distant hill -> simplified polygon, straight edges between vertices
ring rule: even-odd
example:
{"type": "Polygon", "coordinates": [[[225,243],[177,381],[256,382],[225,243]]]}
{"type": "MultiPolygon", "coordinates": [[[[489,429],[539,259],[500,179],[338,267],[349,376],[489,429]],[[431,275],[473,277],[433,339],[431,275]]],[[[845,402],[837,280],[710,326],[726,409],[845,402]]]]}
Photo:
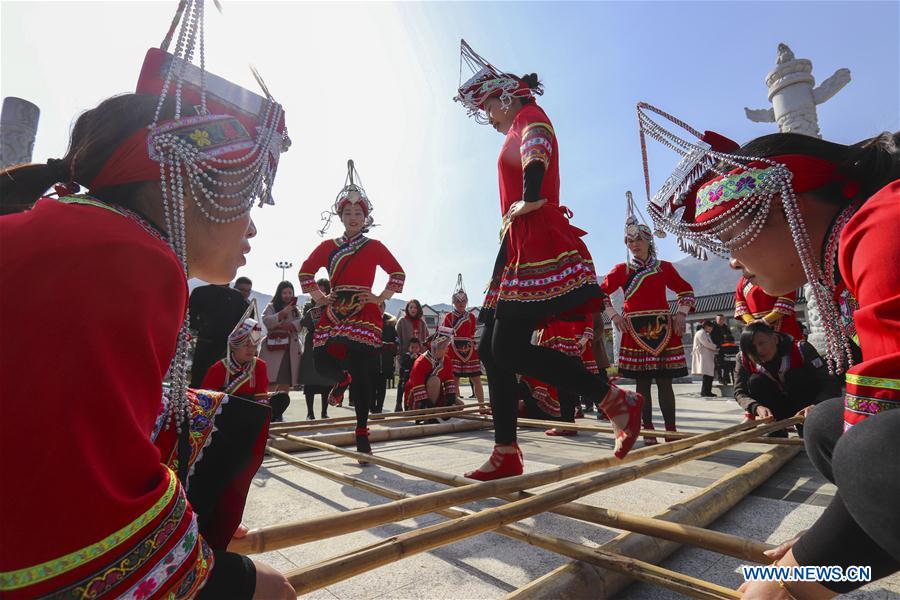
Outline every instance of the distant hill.
{"type": "Polygon", "coordinates": [[[730,268],[727,260],[716,257],[711,257],[706,261],[700,261],[691,257],[687,257],[674,263],[682,277],[693,285],[696,296],[735,291],[741,272],[730,268]]]}

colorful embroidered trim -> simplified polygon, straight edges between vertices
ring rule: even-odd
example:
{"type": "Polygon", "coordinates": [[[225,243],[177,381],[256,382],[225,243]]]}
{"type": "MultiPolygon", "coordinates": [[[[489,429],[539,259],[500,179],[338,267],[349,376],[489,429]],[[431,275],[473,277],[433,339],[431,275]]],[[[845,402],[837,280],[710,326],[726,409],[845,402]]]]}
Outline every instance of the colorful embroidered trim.
{"type": "Polygon", "coordinates": [[[358,235],[351,240],[347,241],[343,238],[339,238],[333,242],[338,246],[329,258],[329,277],[332,281],[332,285],[337,285],[338,275],[340,275],[338,268],[364,246],[370,240],[363,235],[358,235]]]}
{"type": "Polygon", "coordinates": [[[630,299],[636,292],[647,278],[660,272],[660,261],[654,258],[652,261],[644,265],[630,276],[623,290],[625,300],[630,299]]]}
{"type": "Polygon", "coordinates": [[[769,180],[783,171],[783,167],[769,167],[764,169],[750,168],[740,173],[728,174],[701,187],[696,194],[696,217],[720,205],[747,198],[764,190],[769,180]]]}
{"type": "Polygon", "coordinates": [[[308,294],[314,290],[318,290],[318,286],[315,281],[314,274],[300,272],[298,275],[299,282],[301,287],[301,291],[305,294],[308,294]]]}
{"type": "Polygon", "coordinates": [[[389,279],[387,284],[386,289],[395,293],[402,293],[405,283],[405,273],[400,272],[389,274],[389,279]]]}
{"type": "Polygon", "coordinates": [[[852,373],[846,373],[846,384],[900,391],[900,379],[886,378],[870,376],[852,373]]]}
{"type": "Polygon", "coordinates": [[[152,136],[148,136],[147,141],[149,157],[158,163],[160,159],[155,150],[155,140],[159,135],[164,134],[177,137],[180,141],[194,148],[201,153],[209,157],[214,157],[242,150],[248,150],[254,147],[255,143],[241,122],[235,117],[228,115],[203,115],[183,118],[160,125],[152,136]]]}
{"type": "Polygon", "coordinates": [[[31,567],[0,573],[0,591],[13,590],[47,580],[77,568],[96,558],[113,550],[128,540],[149,523],[159,516],[175,495],[177,488],[177,479],[171,471],[167,469],[168,482],[166,490],[160,498],[145,512],[132,522],[98,542],[60,557],[31,567]]]}

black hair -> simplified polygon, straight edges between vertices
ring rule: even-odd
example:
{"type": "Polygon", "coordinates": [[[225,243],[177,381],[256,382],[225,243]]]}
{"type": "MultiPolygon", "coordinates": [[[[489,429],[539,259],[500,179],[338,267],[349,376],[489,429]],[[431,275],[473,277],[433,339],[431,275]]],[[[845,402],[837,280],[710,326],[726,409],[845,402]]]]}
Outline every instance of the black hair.
{"type": "MultiPolygon", "coordinates": [[[[0,171],[0,215],[26,211],[55,183],[76,183],[89,187],[115,150],[133,133],[153,121],[159,100],[158,96],[146,94],[123,94],[106,99],[96,107],[81,114],[72,128],[67,152],[62,159],[51,159],[45,164],[36,163],[13,166],[0,171]]],[[[91,194],[105,202],[134,209],[134,201],[148,186],[155,185],[158,193],[159,182],[137,182],[108,187],[101,190],[91,189],[91,194]]],[[[174,112],[174,101],[168,98],[163,104],[160,119],[169,118],[174,112]]],[[[72,188],[74,194],[80,187],[76,185],[72,188]]]]}
{"type": "MultiPolygon", "coordinates": [[[[536,73],[529,73],[517,78],[522,82],[537,95],[543,94],[543,85],[536,73]]],[[[534,103],[535,101],[533,96],[528,96],[530,97],[519,98],[522,105],[534,103]]]]}
{"type": "Polygon", "coordinates": [[[759,361],[753,341],[754,336],[758,333],[763,333],[769,335],[776,335],[775,330],[771,326],[764,322],[760,321],[756,321],[746,326],[741,335],[739,343],[740,349],[743,355],[747,357],[752,361],[758,363],[759,361]]]}
{"type": "Polygon", "coordinates": [[[282,289],[289,288],[294,292],[294,287],[292,283],[288,281],[282,281],[277,287],[272,302],[273,306],[276,311],[279,311],[285,308],[285,304],[281,298],[282,289]]]}
{"type": "Polygon", "coordinates": [[[316,279],[316,283],[319,288],[324,294],[328,295],[331,290],[331,286],[330,281],[326,278],[321,278],[317,280],[316,279]]]}
{"type": "MultiPolygon", "coordinates": [[[[797,154],[810,156],[836,163],[841,172],[850,179],[859,183],[858,197],[867,198],[900,176],[900,132],[885,132],[879,135],[848,146],[805,135],[793,133],[780,133],[763,136],[749,142],[736,151],[737,155],[767,157],[789,154],[797,154]]],[[[846,205],[852,200],[844,197],[841,183],[832,183],[821,188],[815,192],[821,199],[842,205],[846,205]]]]}
{"type": "Polygon", "coordinates": [[[416,336],[412,337],[411,337],[409,341],[408,346],[414,343],[419,344],[421,344],[422,343],[420,339],[416,336]]]}
{"type": "Polygon", "coordinates": [[[235,288],[237,285],[246,284],[251,286],[252,288],[252,280],[249,278],[245,276],[241,276],[236,279],[234,284],[235,288]]]}
{"type": "Polygon", "coordinates": [[[715,327],[715,323],[713,320],[709,319],[705,319],[702,323],[701,325],[703,328],[708,327],[715,327]]]}
{"type": "Polygon", "coordinates": [[[720,313],[715,315],[717,316],[715,317],[721,317],[725,318],[725,315],[720,313]]]}

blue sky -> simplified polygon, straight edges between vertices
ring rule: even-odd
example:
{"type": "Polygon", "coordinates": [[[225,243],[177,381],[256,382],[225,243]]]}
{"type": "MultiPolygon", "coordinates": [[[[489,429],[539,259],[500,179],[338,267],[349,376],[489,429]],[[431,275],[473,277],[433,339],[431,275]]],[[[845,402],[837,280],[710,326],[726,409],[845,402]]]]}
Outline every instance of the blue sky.
{"type": "MultiPolygon", "coordinates": [[[[461,36],[498,67],[515,73],[538,72],[547,90],[541,101],[560,138],[562,201],[575,211],[574,223],[590,232],[586,240],[602,273],[625,258],[622,234],[625,190],[644,202],[643,181],[634,105],[639,100],[651,102],[702,130],[711,128],[740,142],[774,131],[774,124],[751,123],[742,108],[767,108],[764,78],[774,65],[777,43],[787,42],[798,57],[811,59],[819,83],[842,66],[852,70],[852,82],[818,111],[824,138],[850,144],[885,130],[900,130],[900,5],[896,2],[638,2],[366,3],[224,2],[225,15],[208,11],[207,65],[210,70],[252,88],[247,62],[255,64],[285,108],[294,146],[282,159],[275,190],[277,205],[253,213],[260,232],[245,270],[261,291],[271,292],[280,276],[275,260],[299,262],[318,243],[319,213],[328,207],[342,184],[346,159],[354,157],[381,224],[371,234],[387,243],[408,272],[406,297],[416,296],[433,303],[446,301],[461,270],[474,301],[488,277],[496,250],[499,219],[495,161],[503,139],[489,127],[476,125],[452,99],[459,79],[458,44],[461,36]]],[[[159,43],[174,9],[175,2],[2,2],[0,93],[28,98],[43,109],[34,160],[62,156],[73,117],[108,96],[133,89],[145,49],[159,43]]],[[[656,186],[677,161],[658,147],[650,150],[656,186]]],[[[660,245],[664,259],[682,258],[670,238],[660,245]]]]}

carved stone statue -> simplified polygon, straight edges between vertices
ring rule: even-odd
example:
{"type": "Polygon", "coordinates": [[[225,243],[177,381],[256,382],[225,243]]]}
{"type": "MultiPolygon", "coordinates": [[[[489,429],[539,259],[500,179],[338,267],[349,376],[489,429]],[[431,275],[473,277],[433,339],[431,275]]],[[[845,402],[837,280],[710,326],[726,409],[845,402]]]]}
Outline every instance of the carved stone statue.
{"type": "Polygon", "coordinates": [[[839,69],[816,88],[812,70],[812,62],[807,59],[797,59],[786,44],[782,43],[778,46],[776,66],[767,76],[765,81],[768,88],[768,98],[773,108],[761,109],[744,108],[747,118],[755,122],[775,122],[782,133],[793,132],[821,138],[817,120],[816,105],[823,103],[832,97],[851,80],[850,71],[845,68],[839,69]]]}
{"type": "Polygon", "coordinates": [[[14,165],[31,162],[40,112],[39,108],[30,102],[16,97],[7,97],[3,101],[0,117],[0,168],[4,168],[14,165]]]}

